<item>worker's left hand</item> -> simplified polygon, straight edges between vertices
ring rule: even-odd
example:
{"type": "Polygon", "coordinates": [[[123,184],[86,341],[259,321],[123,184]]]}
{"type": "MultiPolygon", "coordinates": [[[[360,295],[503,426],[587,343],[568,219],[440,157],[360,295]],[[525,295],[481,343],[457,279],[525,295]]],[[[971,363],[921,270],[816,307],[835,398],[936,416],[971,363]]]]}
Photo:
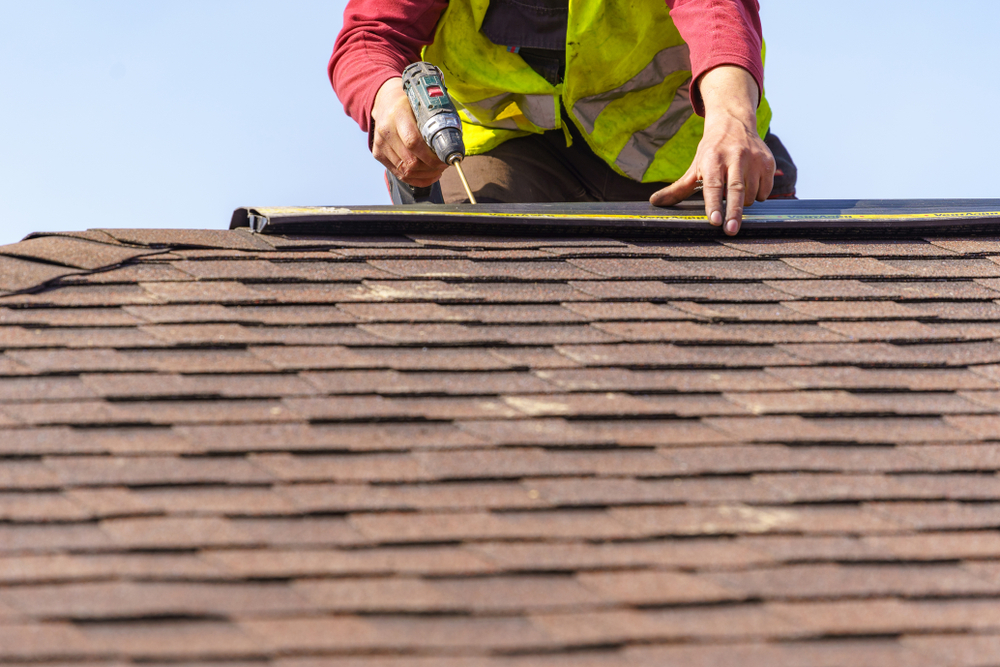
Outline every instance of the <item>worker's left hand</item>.
{"type": "Polygon", "coordinates": [[[753,76],[741,67],[721,66],[711,70],[700,78],[700,86],[705,105],[705,130],[692,165],[682,178],[651,196],[650,203],[659,206],[672,206],[688,198],[702,185],[706,215],[710,224],[717,226],[724,225],[725,234],[732,236],[738,233],[742,220],[744,207],[751,206],[754,201],[765,201],[772,190],[775,165],[773,156],[756,131],[756,110],[759,93],[753,76]],[[723,212],[723,199],[727,204],[723,212]]]}

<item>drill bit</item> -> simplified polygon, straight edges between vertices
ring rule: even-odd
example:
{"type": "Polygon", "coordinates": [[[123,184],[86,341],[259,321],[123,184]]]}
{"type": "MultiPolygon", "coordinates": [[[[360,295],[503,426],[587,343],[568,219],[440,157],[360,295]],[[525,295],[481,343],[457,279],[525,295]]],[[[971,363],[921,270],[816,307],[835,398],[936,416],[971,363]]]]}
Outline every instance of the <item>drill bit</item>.
{"type": "Polygon", "coordinates": [[[471,204],[477,204],[476,199],[472,192],[461,165],[461,157],[455,154],[449,162],[455,167],[469,198],[471,204]]]}

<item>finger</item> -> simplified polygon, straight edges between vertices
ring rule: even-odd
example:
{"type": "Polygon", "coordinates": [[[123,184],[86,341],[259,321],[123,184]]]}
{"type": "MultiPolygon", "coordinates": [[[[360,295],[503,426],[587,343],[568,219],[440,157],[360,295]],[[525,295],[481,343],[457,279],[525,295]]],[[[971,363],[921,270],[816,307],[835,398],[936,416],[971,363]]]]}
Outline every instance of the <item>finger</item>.
{"type": "Polygon", "coordinates": [[[413,175],[407,178],[405,182],[415,187],[428,187],[439,181],[442,175],[434,171],[434,173],[430,173],[418,175],[413,175]]]}
{"type": "Polygon", "coordinates": [[[758,189],[760,184],[760,179],[758,175],[752,172],[745,180],[746,184],[746,188],[743,199],[743,203],[744,207],[748,207],[752,205],[756,198],[758,189]]]}
{"type": "Polygon", "coordinates": [[[396,151],[402,158],[414,159],[430,167],[440,167],[442,171],[446,166],[427,144],[420,133],[412,110],[407,102],[403,107],[397,109],[396,117],[396,132],[398,140],[396,151]]]}
{"type": "Polygon", "coordinates": [[[767,200],[773,190],[774,178],[777,166],[773,154],[765,144],[766,153],[764,157],[764,167],[761,173],[757,191],[756,200],[762,202],[767,200]]]}
{"type": "Polygon", "coordinates": [[[433,184],[440,178],[441,172],[434,168],[423,166],[412,168],[415,163],[402,158],[388,145],[380,145],[373,147],[373,154],[379,162],[383,164],[392,174],[405,183],[418,187],[426,187],[433,184]]]}
{"type": "Polygon", "coordinates": [[[377,141],[373,146],[373,156],[382,164],[396,177],[400,179],[398,165],[400,161],[398,156],[389,145],[377,141]]]}
{"type": "Polygon", "coordinates": [[[745,195],[747,189],[741,165],[735,164],[730,166],[727,187],[727,206],[724,231],[728,235],[734,235],[738,233],[742,221],[745,195]]]}
{"type": "Polygon", "coordinates": [[[703,194],[705,202],[705,210],[710,224],[714,226],[721,226],[724,221],[722,204],[726,187],[724,165],[716,164],[709,173],[703,173],[703,194]]]}
{"type": "Polygon", "coordinates": [[[698,185],[697,172],[693,165],[679,180],[653,194],[650,198],[650,203],[656,206],[672,206],[677,204],[691,196],[696,190],[698,185]]]}
{"type": "Polygon", "coordinates": [[[772,166],[770,170],[766,170],[761,174],[758,187],[757,189],[756,200],[762,202],[767,200],[773,190],[774,174],[774,167],[772,166]]]}

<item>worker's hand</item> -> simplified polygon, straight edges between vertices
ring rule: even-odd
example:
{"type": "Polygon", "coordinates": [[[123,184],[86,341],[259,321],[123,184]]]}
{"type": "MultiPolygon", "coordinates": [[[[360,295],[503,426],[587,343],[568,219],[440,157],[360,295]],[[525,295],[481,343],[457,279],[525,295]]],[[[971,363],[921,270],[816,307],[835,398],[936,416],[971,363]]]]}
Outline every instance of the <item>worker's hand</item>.
{"type": "Polygon", "coordinates": [[[402,79],[398,77],[387,80],[381,87],[376,96],[372,111],[374,126],[372,151],[375,158],[384,165],[391,173],[404,182],[416,187],[427,187],[438,181],[448,165],[441,161],[426,143],[420,133],[409,101],[402,87],[402,79]]]}
{"type": "Polygon", "coordinates": [[[729,236],[738,233],[742,220],[744,207],[752,205],[754,201],[765,201],[772,190],[775,164],[772,153],[758,135],[756,127],[756,111],[759,95],[756,81],[748,71],[736,66],[721,66],[711,70],[700,78],[700,88],[705,105],[705,130],[692,165],[682,178],[651,196],[650,203],[659,206],[672,206],[686,199],[696,191],[700,181],[703,187],[706,214],[711,225],[720,226],[725,222],[724,231],[729,236]],[[727,204],[723,212],[723,198],[727,204]]]}

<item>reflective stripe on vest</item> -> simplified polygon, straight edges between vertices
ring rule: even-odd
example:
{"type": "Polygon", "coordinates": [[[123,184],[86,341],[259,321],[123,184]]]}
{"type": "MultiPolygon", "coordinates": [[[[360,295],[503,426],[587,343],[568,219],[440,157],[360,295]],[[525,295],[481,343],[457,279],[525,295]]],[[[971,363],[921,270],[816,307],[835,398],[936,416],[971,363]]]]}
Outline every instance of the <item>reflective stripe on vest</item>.
{"type": "Polygon", "coordinates": [[[654,161],[657,151],[671,138],[675,135],[693,114],[689,93],[691,80],[689,79],[677,92],[671,104],[664,115],[655,123],[642,131],[634,133],[616,158],[616,165],[633,180],[642,181],[644,175],[654,161]]]}
{"type": "Polygon", "coordinates": [[[573,112],[588,134],[593,132],[598,117],[611,101],[619,99],[628,93],[653,87],[663,82],[665,78],[674,72],[691,69],[689,49],[687,44],[666,48],[657,53],[651,62],[644,67],[637,75],[622,85],[612,90],[580,99],[573,105],[573,112]]]}
{"type": "Polygon", "coordinates": [[[557,129],[555,109],[553,97],[549,95],[528,95],[512,93],[502,93],[495,96],[472,102],[460,102],[460,111],[466,111],[462,118],[468,122],[492,128],[512,130],[528,129],[517,122],[518,116],[523,116],[532,124],[543,129],[557,129]]]}

